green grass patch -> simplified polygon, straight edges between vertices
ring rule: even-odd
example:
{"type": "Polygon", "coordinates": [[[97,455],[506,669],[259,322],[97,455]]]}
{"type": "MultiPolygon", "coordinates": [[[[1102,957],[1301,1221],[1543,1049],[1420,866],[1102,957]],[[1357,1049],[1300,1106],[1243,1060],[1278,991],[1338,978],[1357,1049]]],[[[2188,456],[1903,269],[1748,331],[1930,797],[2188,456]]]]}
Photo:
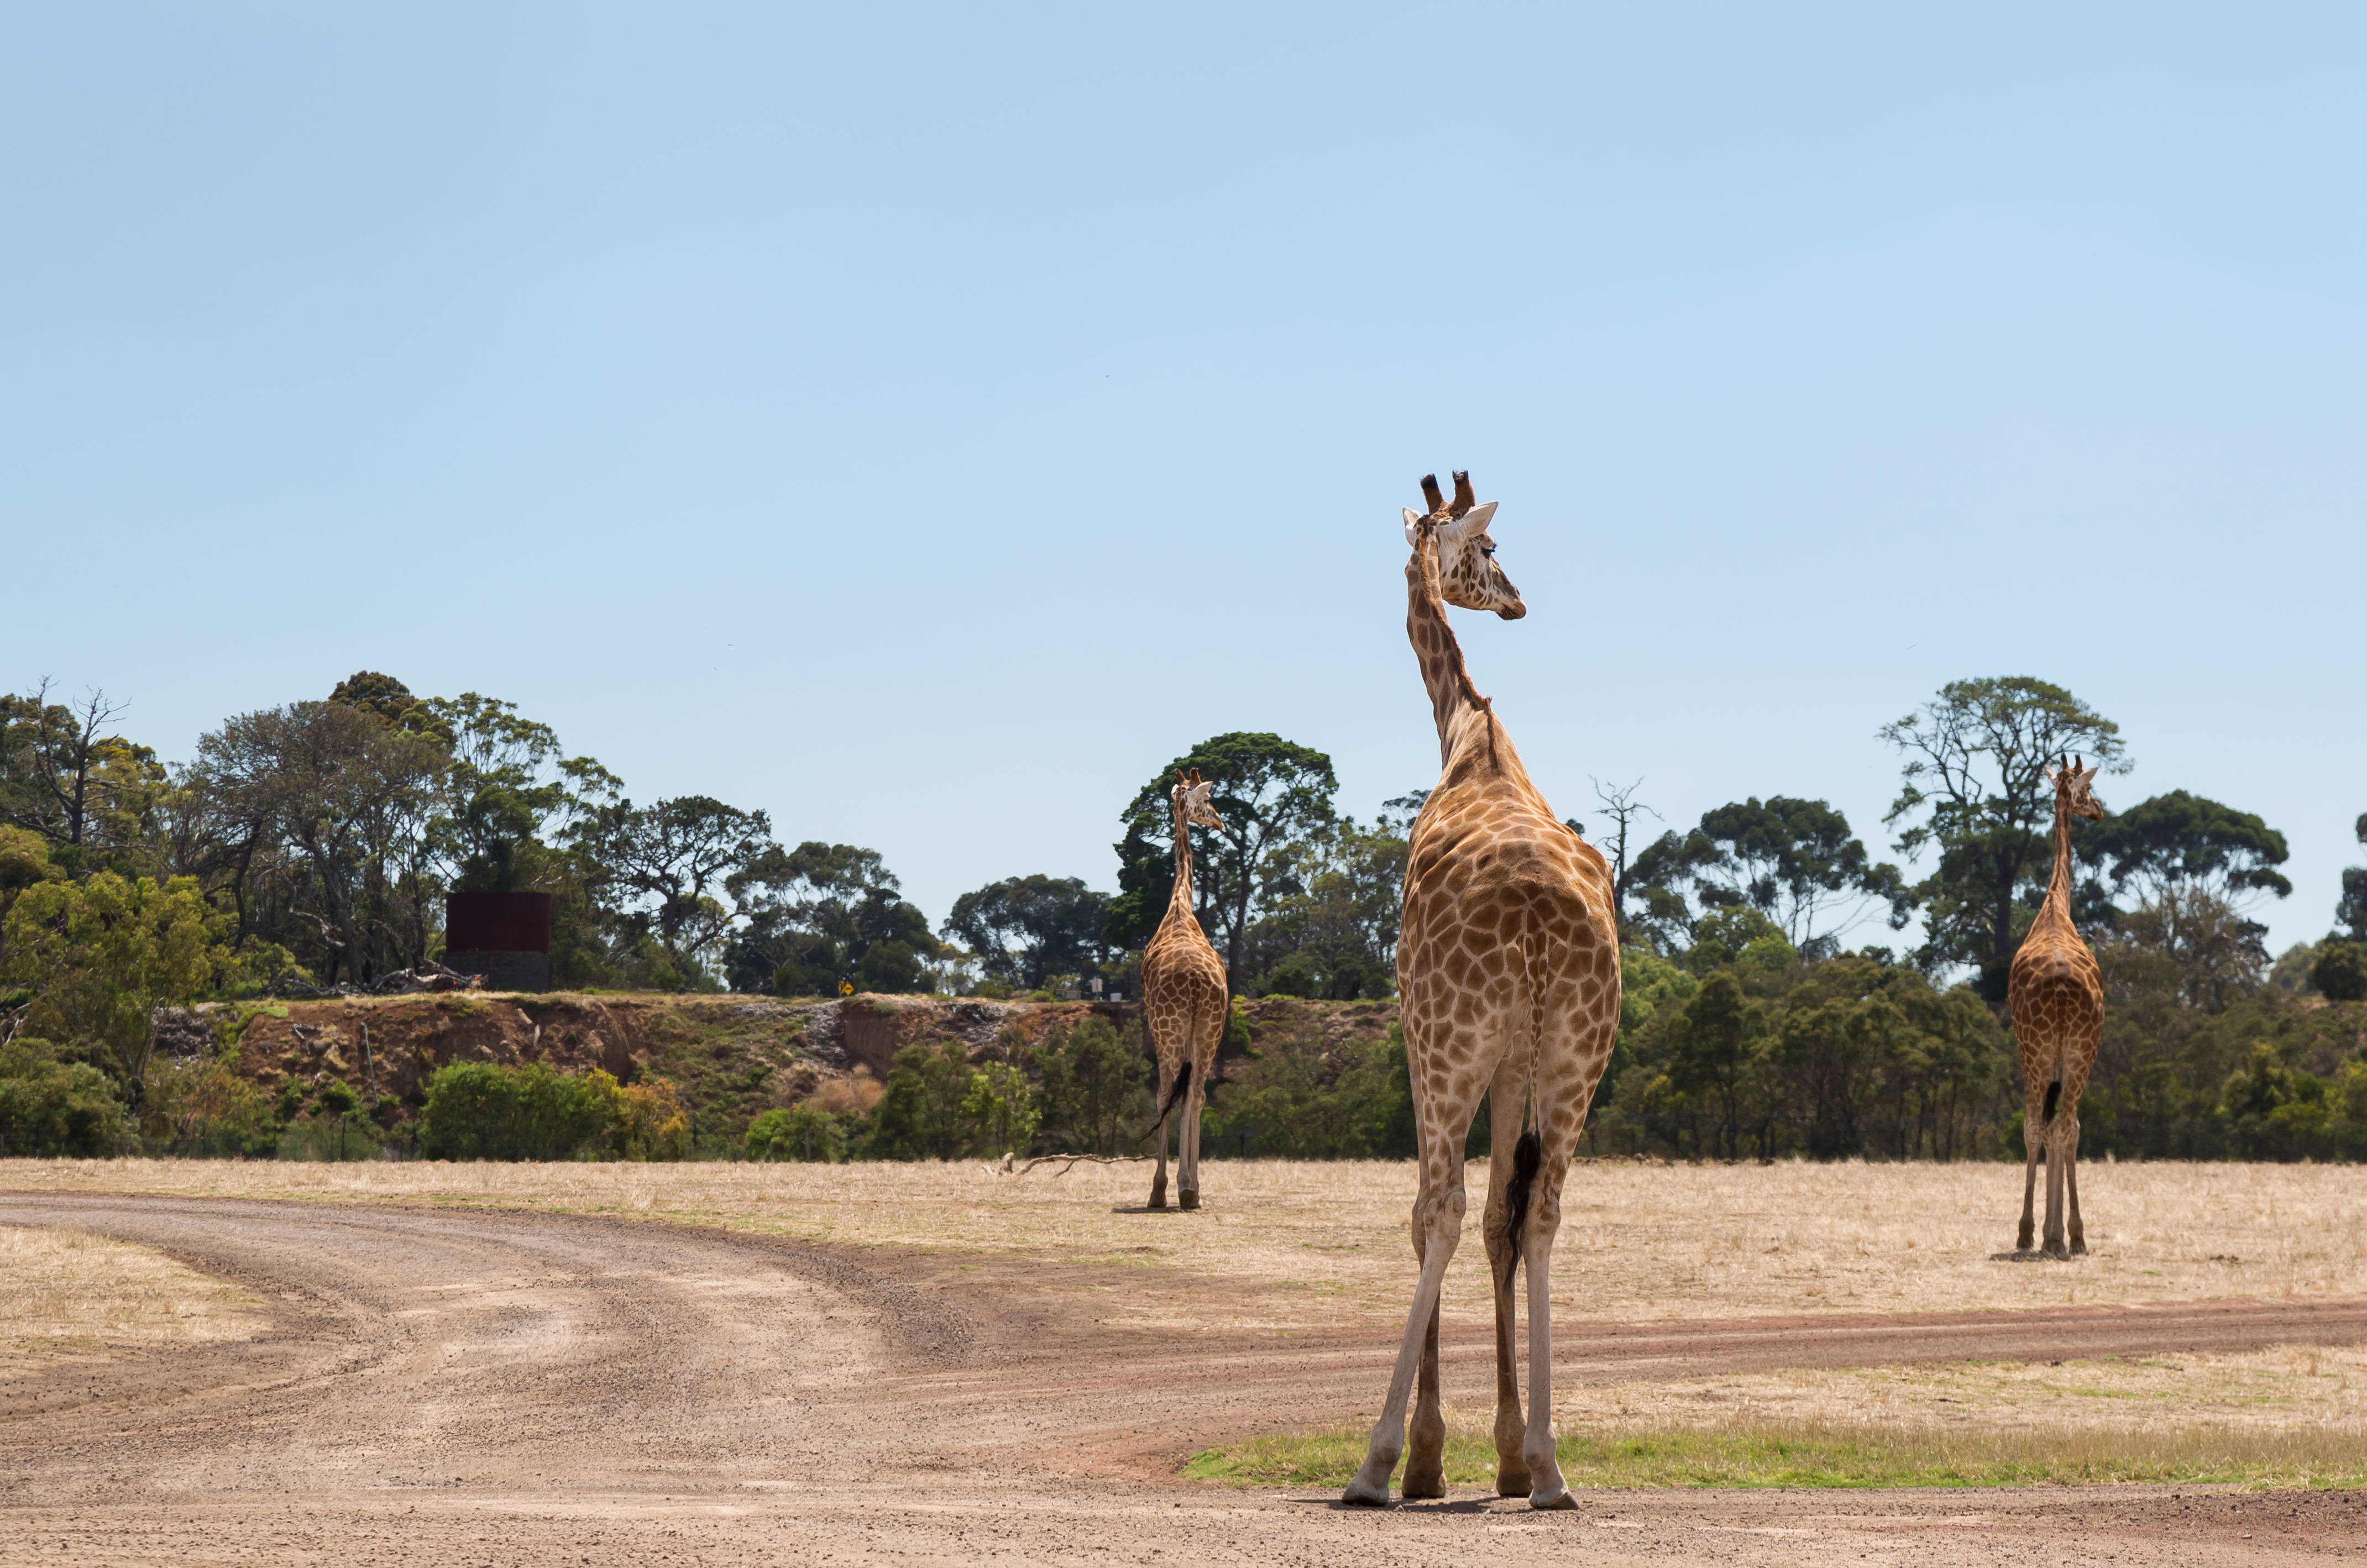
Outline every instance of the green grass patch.
{"type": "MultiPolygon", "coordinates": [[[[1976,1487],[2132,1483],[2230,1484],[2263,1488],[2351,1488],[2367,1485],[2367,1446],[2355,1436],[2201,1428],[2168,1434],[2112,1435],[2079,1432],[1887,1430],[1766,1426],[1564,1436],[1557,1450],[1565,1478],[1575,1488],[1718,1487],[1763,1488],[1976,1487]]],[[[1365,1433],[1337,1431],[1263,1437],[1202,1452],[1185,1463],[1186,1477],[1234,1484],[1328,1489],[1345,1485],[1365,1458],[1365,1433]]],[[[1484,1433],[1450,1432],[1444,1456],[1445,1477],[1452,1485],[1491,1486],[1497,1468],[1492,1441],[1484,1433]]]]}

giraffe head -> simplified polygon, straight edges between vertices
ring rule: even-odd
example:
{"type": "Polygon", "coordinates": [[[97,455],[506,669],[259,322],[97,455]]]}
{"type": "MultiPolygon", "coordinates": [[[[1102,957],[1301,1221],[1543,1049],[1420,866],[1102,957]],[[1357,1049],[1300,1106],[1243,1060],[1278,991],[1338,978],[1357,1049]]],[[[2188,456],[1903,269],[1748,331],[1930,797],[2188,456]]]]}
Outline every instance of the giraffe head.
{"type": "Polygon", "coordinates": [[[1477,504],[1467,470],[1453,474],[1455,492],[1453,502],[1444,499],[1433,475],[1425,475],[1421,482],[1430,510],[1427,515],[1404,508],[1405,531],[1409,545],[1419,552],[1426,536],[1436,544],[1440,596],[1448,604],[1469,609],[1491,611],[1508,621],[1523,617],[1526,610],[1517,589],[1493,558],[1496,544],[1487,530],[1498,503],[1477,504]]]}
{"type": "Polygon", "coordinates": [[[2059,766],[2044,769],[2045,775],[2056,786],[2058,807],[2074,816],[2101,820],[2107,814],[2092,795],[2092,784],[2101,769],[2084,767],[2084,761],[2066,755],[2059,766]]]}
{"type": "Polygon", "coordinates": [[[1196,767],[1188,775],[1182,770],[1177,770],[1177,783],[1172,793],[1178,812],[1187,822],[1224,831],[1227,826],[1208,803],[1215,781],[1203,781],[1196,767]]]}

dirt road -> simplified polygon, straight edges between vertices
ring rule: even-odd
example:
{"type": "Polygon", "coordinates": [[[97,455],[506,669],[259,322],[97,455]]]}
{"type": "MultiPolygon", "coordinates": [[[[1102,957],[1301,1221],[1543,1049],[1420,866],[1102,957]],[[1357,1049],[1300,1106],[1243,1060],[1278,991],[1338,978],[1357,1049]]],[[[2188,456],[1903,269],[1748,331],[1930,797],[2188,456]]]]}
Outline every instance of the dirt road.
{"type": "MultiPolygon", "coordinates": [[[[1028,1288],[1025,1271],[769,1242],[660,1225],[532,1215],[114,1198],[0,1197],[0,1224],[69,1224],[154,1247],[254,1291],[275,1318],[264,1338],[112,1364],[64,1363],[0,1383],[0,1562],[1418,1562],[1511,1560],[1993,1562],[2078,1559],[2246,1562],[2367,1556],[2367,1500],[2348,1494],[2238,1495],[2146,1491],[1591,1495],[1580,1514],[1547,1517],[1477,1495],[1378,1515],[1338,1511],[1324,1495],[1205,1489],[1171,1477],[1189,1451],[1254,1430],[1367,1419],[1386,1379],[1387,1346],[1328,1338],[1150,1340],[1111,1333],[1028,1288]]],[[[1567,1326],[1557,1375],[1582,1384],[1707,1371],[1977,1356],[2058,1356],[2367,1340],[2367,1302],[1947,1317],[1567,1326]]],[[[1453,1344],[1445,1369],[1454,1397],[1483,1404],[1489,1381],[1484,1337],[1453,1344]]]]}

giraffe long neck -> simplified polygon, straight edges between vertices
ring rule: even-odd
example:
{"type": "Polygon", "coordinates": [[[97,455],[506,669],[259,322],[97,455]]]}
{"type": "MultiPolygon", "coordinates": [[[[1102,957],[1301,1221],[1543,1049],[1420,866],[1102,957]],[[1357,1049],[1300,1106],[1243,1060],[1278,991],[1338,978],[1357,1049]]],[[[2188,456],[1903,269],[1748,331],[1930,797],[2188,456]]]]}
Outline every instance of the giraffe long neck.
{"type": "Polygon", "coordinates": [[[2044,908],[2070,924],[2070,898],[2072,884],[2071,855],[2071,819],[2067,798],[2058,794],[2055,813],[2053,831],[2054,861],[2044,908]]]}
{"type": "Polygon", "coordinates": [[[1475,713],[1486,726],[1491,761],[1493,756],[1493,717],[1488,703],[1474,688],[1458,641],[1446,615],[1439,589],[1435,539],[1424,529],[1407,566],[1409,603],[1407,627],[1433,706],[1441,745],[1443,769],[1453,758],[1457,729],[1475,713]]]}
{"type": "Polygon", "coordinates": [[[1180,909],[1187,915],[1193,914],[1195,907],[1194,864],[1188,824],[1179,801],[1175,808],[1173,840],[1174,876],[1169,908],[1171,912],[1180,909]]]}

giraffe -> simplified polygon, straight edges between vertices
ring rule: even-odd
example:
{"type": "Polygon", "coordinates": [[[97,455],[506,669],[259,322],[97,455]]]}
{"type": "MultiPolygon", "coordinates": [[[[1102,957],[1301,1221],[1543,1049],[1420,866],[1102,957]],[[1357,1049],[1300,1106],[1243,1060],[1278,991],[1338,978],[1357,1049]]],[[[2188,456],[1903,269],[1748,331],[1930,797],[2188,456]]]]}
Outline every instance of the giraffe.
{"type": "Polygon", "coordinates": [[[2084,759],[2065,758],[2060,767],[2044,770],[2056,789],[2053,871],[2045,898],[2010,969],[2009,1003],[2025,1086],[2025,1194],[2017,1245],[2025,1253],[2033,1247],[2035,1174],[2043,1155],[2048,1166],[2044,1250],[2059,1258],[2086,1252],[2076,1187],[2077,1107],[2098,1050],[2104,1012],[2099,964],[2071,919],[2071,819],[2077,816],[2100,820],[2105,814],[2091,792],[2099,770],[2084,767],[2084,759]]]}
{"type": "Polygon", "coordinates": [[[1425,476],[1426,515],[1406,508],[1408,630],[1433,707],[1443,769],[1411,830],[1396,969],[1417,1124],[1420,1186],[1410,1225],[1420,1277],[1383,1411],[1345,1503],[1383,1506],[1406,1433],[1406,1404],[1418,1372],[1420,1384],[1402,1490],[1407,1498],[1444,1495],[1438,1369],[1439,1303],[1444,1272],[1458,1244],[1466,1205],[1462,1169],[1466,1135],[1483,1094],[1489,1100],[1492,1149],[1482,1232],[1495,1294],[1498,1494],[1527,1495],[1534,1508],[1576,1507],[1557,1466],[1551,1424],[1549,1265],[1564,1177],[1594,1089],[1614,1047],[1620,1009],[1620,972],[1610,878],[1603,858],[1559,820],[1530,781],[1489,701],[1477,694],[1444,609],[1446,603],[1520,619],[1526,607],[1494,557],[1488,527],[1496,504],[1476,505],[1467,473],[1455,473],[1453,502],[1425,476]],[[1530,1394],[1524,1422],[1514,1365],[1514,1272],[1525,1265],[1528,1287],[1530,1394]]]}
{"type": "Polygon", "coordinates": [[[1225,1028],[1229,997],[1225,967],[1195,916],[1191,823],[1224,831],[1226,826],[1208,802],[1214,781],[1203,782],[1196,768],[1188,776],[1179,769],[1172,795],[1174,816],[1174,889],[1160,926],[1145,951],[1141,970],[1145,1021],[1158,1061],[1159,1163],[1148,1206],[1155,1210],[1166,1207],[1168,1128],[1179,1097],[1184,1102],[1176,1133],[1179,1205],[1186,1211],[1199,1207],[1198,1161],[1200,1120],[1208,1079],[1225,1028]]]}

